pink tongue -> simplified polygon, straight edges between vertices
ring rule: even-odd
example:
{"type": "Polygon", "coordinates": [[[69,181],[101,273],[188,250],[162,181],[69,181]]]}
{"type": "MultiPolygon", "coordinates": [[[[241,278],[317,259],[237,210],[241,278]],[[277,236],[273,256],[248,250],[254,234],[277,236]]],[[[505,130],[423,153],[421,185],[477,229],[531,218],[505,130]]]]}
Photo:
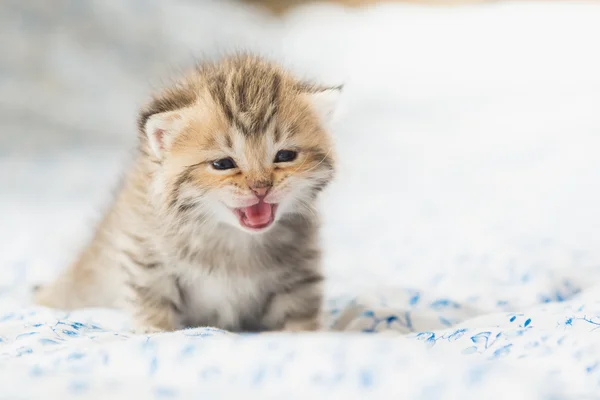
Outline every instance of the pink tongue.
{"type": "Polygon", "coordinates": [[[260,202],[252,206],[244,208],[243,209],[246,219],[249,225],[254,226],[259,225],[263,225],[269,222],[271,218],[272,208],[271,204],[260,201],[260,202]]]}

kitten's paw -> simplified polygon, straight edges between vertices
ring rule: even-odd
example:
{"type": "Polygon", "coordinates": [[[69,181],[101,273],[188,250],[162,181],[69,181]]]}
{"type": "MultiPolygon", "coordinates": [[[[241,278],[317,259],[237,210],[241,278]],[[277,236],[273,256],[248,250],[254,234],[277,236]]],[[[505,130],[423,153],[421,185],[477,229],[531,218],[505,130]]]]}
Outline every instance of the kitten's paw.
{"type": "Polygon", "coordinates": [[[165,332],[161,329],[153,326],[140,324],[136,324],[138,325],[134,325],[130,330],[130,333],[141,335],[153,334],[165,332]]]}
{"type": "Polygon", "coordinates": [[[316,318],[310,318],[306,319],[289,319],[285,324],[283,330],[285,332],[297,332],[312,331],[316,331],[320,330],[321,326],[320,321],[316,318]]]}

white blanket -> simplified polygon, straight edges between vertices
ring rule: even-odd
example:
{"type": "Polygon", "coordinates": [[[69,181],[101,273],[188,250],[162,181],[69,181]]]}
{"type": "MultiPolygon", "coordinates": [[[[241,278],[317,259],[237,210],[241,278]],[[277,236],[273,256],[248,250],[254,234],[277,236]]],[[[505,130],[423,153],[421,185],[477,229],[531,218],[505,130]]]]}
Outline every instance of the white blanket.
{"type": "Polygon", "coordinates": [[[148,1],[49,2],[40,5],[10,0],[0,5],[0,35],[8,40],[0,56],[0,399],[73,398],[252,398],[553,399],[598,397],[600,386],[600,4],[570,2],[517,2],[455,8],[429,8],[391,4],[358,11],[318,5],[302,8],[280,20],[224,2],[148,1]],[[51,278],[72,259],[91,234],[93,224],[109,199],[134,139],[135,111],[152,82],[197,58],[233,49],[254,49],[282,61],[297,72],[324,82],[346,84],[339,122],[334,128],[341,168],[339,178],[323,199],[325,263],[327,274],[327,333],[235,335],[208,327],[143,337],[128,334],[128,317],[117,310],[91,309],[68,313],[31,306],[28,287],[51,278]]]}

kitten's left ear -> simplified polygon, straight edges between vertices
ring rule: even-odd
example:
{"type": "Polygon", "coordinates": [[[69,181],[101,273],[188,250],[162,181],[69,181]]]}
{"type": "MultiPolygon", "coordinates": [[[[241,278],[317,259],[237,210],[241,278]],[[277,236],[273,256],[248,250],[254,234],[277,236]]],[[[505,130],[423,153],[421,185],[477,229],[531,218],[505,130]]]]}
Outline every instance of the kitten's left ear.
{"type": "Polygon", "coordinates": [[[338,87],[325,88],[316,91],[312,91],[306,94],[307,98],[313,109],[318,115],[323,124],[327,125],[334,120],[335,115],[341,95],[343,86],[336,86],[338,87]]]}

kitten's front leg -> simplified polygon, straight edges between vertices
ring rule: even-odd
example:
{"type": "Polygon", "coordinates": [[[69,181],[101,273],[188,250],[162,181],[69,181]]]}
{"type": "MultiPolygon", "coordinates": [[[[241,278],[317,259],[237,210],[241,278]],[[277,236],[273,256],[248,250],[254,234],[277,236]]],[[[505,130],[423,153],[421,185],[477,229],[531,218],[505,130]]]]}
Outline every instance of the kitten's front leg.
{"type": "Polygon", "coordinates": [[[291,332],[314,331],[319,330],[321,326],[320,313],[318,315],[312,318],[299,318],[295,319],[291,318],[288,318],[283,327],[283,331],[291,332]]]}
{"type": "Polygon", "coordinates": [[[177,329],[176,325],[172,322],[173,320],[172,312],[161,307],[159,308],[154,308],[150,310],[144,308],[137,311],[133,317],[133,322],[131,331],[136,334],[146,334],[173,331],[177,329]]]}
{"type": "Polygon", "coordinates": [[[135,287],[133,289],[134,295],[131,307],[133,321],[132,332],[140,334],[154,333],[177,330],[179,327],[180,313],[179,308],[175,302],[158,293],[154,292],[147,288],[135,287]]]}
{"type": "Polygon", "coordinates": [[[310,277],[296,283],[292,288],[288,288],[285,292],[274,294],[270,300],[268,307],[263,319],[263,326],[268,330],[280,330],[289,332],[310,331],[315,331],[321,329],[321,313],[323,296],[322,289],[322,283],[323,277],[319,276],[310,277]]]}

